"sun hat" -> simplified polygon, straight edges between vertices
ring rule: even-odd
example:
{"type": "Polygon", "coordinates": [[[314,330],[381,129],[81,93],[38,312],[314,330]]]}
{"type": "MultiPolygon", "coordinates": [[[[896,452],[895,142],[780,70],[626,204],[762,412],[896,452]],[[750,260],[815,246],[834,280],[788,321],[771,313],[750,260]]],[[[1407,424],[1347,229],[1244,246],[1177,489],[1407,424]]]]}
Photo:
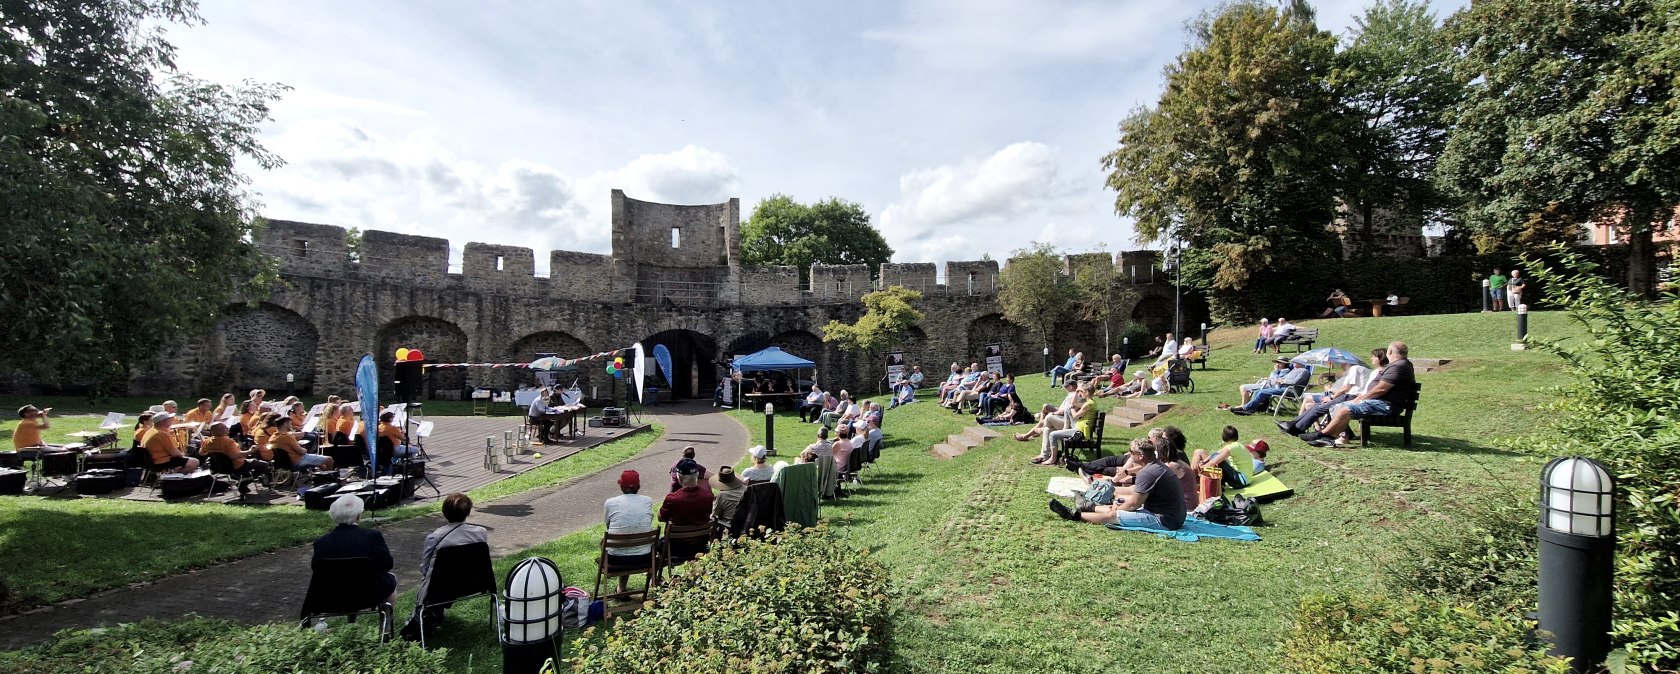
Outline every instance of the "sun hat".
{"type": "Polygon", "coordinates": [[[732,467],[725,466],[720,468],[716,475],[710,480],[715,488],[719,490],[729,490],[740,489],[745,485],[737,478],[732,467]]]}

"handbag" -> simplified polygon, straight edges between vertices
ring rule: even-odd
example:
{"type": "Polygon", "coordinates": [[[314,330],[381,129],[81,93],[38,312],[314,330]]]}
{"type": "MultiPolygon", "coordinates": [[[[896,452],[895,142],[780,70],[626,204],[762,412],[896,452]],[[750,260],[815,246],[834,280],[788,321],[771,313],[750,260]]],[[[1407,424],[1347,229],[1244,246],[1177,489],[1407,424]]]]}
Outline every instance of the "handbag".
{"type": "Polygon", "coordinates": [[[1202,514],[1203,519],[1215,524],[1235,526],[1256,526],[1264,523],[1258,504],[1252,500],[1240,495],[1234,495],[1229,497],[1221,497],[1215,501],[1202,514]]]}

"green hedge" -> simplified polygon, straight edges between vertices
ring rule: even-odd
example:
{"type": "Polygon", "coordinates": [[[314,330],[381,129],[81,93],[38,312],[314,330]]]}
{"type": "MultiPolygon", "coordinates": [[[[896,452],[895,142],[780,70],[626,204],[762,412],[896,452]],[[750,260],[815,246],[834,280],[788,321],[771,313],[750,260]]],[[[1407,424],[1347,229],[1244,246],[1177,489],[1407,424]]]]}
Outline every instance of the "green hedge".
{"type": "Polygon", "coordinates": [[[252,627],[226,621],[195,618],[170,622],[152,620],[110,628],[62,631],[49,643],[21,651],[0,653],[0,670],[12,674],[102,674],[107,673],[162,674],[202,673],[233,674],[378,672],[382,674],[441,674],[445,671],[443,653],[423,650],[418,645],[399,641],[380,644],[369,619],[359,625],[338,627],[324,635],[289,624],[274,624],[252,627]]]}
{"type": "Polygon", "coordinates": [[[1347,672],[1391,672],[1397,674],[1422,674],[1452,672],[1498,672],[1506,674],[1564,673],[1570,670],[1564,661],[1544,655],[1543,649],[1529,642],[1530,624],[1503,614],[1484,614],[1476,608],[1418,598],[1404,599],[1351,595],[1328,596],[1316,595],[1302,600],[1293,630],[1281,648],[1284,671],[1300,674],[1341,674],[1347,672]]]}
{"type": "Polygon", "coordinates": [[[805,531],[795,526],[772,542],[749,541],[734,547],[724,547],[677,568],[668,582],[657,589],[647,607],[631,622],[618,624],[602,639],[586,639],[578,654],[567,662],[578,672],[611,673],[881,672],[888,658],[891,599],[887,570],[866,551],[847,545],[821,525],[805,531]]]}

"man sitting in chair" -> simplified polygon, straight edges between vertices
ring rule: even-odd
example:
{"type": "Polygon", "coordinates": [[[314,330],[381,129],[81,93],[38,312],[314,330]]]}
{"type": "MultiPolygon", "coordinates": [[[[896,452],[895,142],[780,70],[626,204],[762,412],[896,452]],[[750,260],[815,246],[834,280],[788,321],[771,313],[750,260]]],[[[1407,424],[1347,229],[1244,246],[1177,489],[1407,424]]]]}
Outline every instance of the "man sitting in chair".
{"type": "MultiPolygon", "coordinates": [[[[705,524],[711,521],[714,499],[709,486],[703,489],[700,485],[705,470],[695,460],[684,458],[676,467],[680,488],[665,497],[658,512],[658,519],[665,524],[683,526],[705,524]]],[[[674,558],[689,559],[704,550],[704,546],[679,546],[674,543],[671,552],[674,558]]]]}
{"type": "Polygon", "coordinates": [[[161,412],[153,415],[153,429],[147,432],[142,443],[148,453],[154,469],[160,472],[174,472],[191,473],[197,470],[200,463],[198,459],[186,457],[177,446],[172,426],[174,416],[168,413],[161,412]]]}
{"type": "Polygon", "coordinates": [[[287,455],[295,469],[319,468],[323,470],[333,470],[335,465],[332,458],[323,454],[307,454],[299,442],[291,433],[291,421],[289,417],[281,416],[274,420],[274,431],[269,442],[271,450],[283,452],[287,455]]]}
{"type": "MultiPolygon", "coordinates": [[[[1374,370],[1359,364],[1343,365],[1344,375],[1322,393],[1305,396],[1298,415],[1289,422],[1275,421],[1279,428],[1287,434],[1297,436],[1312,428],[1320,418],[1329,413],[1334,405],[1354,399],[1365,392],[1374,381],[1374,370]]],[[[1379,370],[1387,365],[1386,349],[1379,348],[1372,351],[1372,365],[1379,370]]]]}
{"type": "Polygon", "coordinates": [[[17,410],[20,420],[14,429],[12,438],[14,449],[26,449],[46,446],[43,440],[42,431],[50,427],[48,416],[52,408],[39,409],[32,405],[26,405],[17,410]]]}
{"type": "MultiPolygon", "coordinates": [[[[646,533],[654,530],[653,503],[651,498],[638,493],[641,485],[639,474],[636,470],[624,470],[618,481],[622,493],[605,501],[604,506],[606,534],[646,533]]],[[[646,545],[608,551],[607,566],[609,570],[621,570],[646,568],[651,561],[652,547],[646,545]]]]}
{"type": "Polygon", "coordinates": [[[1390,344],[1387,350],[1388,363],[1364,393],[1349,401],[1335,405],[1330,413],[1330,421],[1322,432],[1307,432],[1298,437],[1316,446],[1335,446],[1341,442],[1340,435],[1349,428],[1350,421],[1373,416],[1390,416],[1401,408],[1412,403],[1413,387],[1416,383],[1414,367],[1408,358],[1408,347],[1404,342],[1396,341],[1390,344]]]}
{"type": "Polygon", "coordinates": [[[547,416],[552,410],[549,403],[550,389],[545,387],[539,390],[537,395],[530,404],[527,411],[528,422],[538,429],[536,444],[547,445],[550,437],[552,423],[547,416]]]}
{"type": "MultiPolygon", "coordinates": [[[[200,448],[200,453],[207,456],[217,454],[227,456],[232,467],[232,474],[237,477],[262,477],[270,472],[270,464],[264,461],[247,459],[246,454],[230,436],[226,423],[216,422],[209,427],[209,437],[204,440],[200,448]]],[[[238,489],[241,495],[248,493],[249,484],[241,479],[238,485],[238,489]]]]}
{"type": "Polygon", "coordinates": [[[1264,409],[1268,402],[1274,397],[1285,394],[1289,390],[1307,385],[1311,376],[1311,369],[1305,365],[1285,360],[1284,369],[1276,371],[1272,378],[1274,385],[1257,388],[1251,391],[1248,399],[1243,405],[1228,409],[1231,413],[1239,415],[1249,415],[1264,409]]]}
{"type": "MultiPolygon", "coordinates": [[[[488,531],[483,527],[465,522],[473,507],[471,498],[462,493],[451,493],[443,499],[441,509],[447,523],[428,534],[424,541],[420,563],[421,579],[416,600],[416,610],[400,633],[406,639],[418,640],[420,633],[420,606],[426,602],[427,591],[431,582],[434,562],[440,550],[451,547],[488,542],[488,531]]],[[[450,606],[443,604],[427,607],[425,618],[428,637],[434,628],[442,622],[443,614],[450,606]]]]}
{"type": "Polygon", "coordinates": [[[382,601],[394,603],[397,580],[392,570],[394,563],[388,547],[380,530],[359,527],[359,520],[363,512],[364,505],[360,497],[351,495],[337,497],[329,507],[329,514],[337,526],[313,543],[313,560],[360,558],[367,558],[372,560],[376,572],[373,577],[367,578],[366,582],[379,584],[376,596],[387,597],[382,601]]]}

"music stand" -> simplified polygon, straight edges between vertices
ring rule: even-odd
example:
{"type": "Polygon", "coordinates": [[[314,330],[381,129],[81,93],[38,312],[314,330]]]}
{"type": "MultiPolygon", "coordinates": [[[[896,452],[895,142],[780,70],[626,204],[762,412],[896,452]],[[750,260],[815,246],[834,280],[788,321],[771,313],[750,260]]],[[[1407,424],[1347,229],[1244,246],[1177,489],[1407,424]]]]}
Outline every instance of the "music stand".
{"type": "MultiPolygon", "coordinates": [[[[409,411],[417,408],[424,414],[422,403],[413,403],[406,397],[403,401],[404,408],[402,424],[402,433],[404,444],[409,447],[409,452],[400,457],[394,467],[405,482],[413,478],[409,474],[415,455],[418,454],[423,461],[429,462],[429,458],[425,453],[423,442],[416,442],[410,437],[409,428],[410,424],[409,411]]],[[[441,496],[441,491],[438,487],[428,471],[420,476],[421,481],[434,490],[434,496],[441,496]]]]}

